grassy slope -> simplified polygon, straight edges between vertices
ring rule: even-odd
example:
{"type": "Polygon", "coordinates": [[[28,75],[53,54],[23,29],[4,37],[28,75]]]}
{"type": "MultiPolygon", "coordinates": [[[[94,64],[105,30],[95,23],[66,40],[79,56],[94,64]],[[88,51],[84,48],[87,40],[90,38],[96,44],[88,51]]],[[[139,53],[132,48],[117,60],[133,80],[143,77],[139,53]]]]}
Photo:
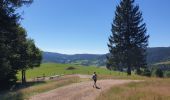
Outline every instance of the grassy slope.
{"type": "Polygon", "coordinates": [[[166,61],[164,62],[160,62],[153,65],[163,65],[161,64],[166,65],[170,65],[170,61],[166,61]]]}
{"type": "MultiPolygon", "coordinates": [[[[104,68],[92,67],[79,66],[75,65],[49,63],[45,63],[40,66],[40,67],[30,70],[27,71],[27,78],[34,78],[38,76],[42,76],[42,74],[46,74],[44,75],[49,76],[59,74],[92,74],[95,70],[98,74],[100,79],[126,79],[138,79],[136,80],[142,79],[146,81],[139,83],[131,83],[126,85],[116,86],[112,87],[109,91],[106,91],[100,95],[97,99],[98,100],[118,100],[116,99],[123,100],[137,100],[141,99],[141,100],[159,99],[160,97],[160,100],[163,99],[167,100],[170,99],[169,93],[170,85],[170,79],[166,79],[148,78],[135,75],[129,76],[128,77],[126,73],[114,72],[112,72],[104,68]],[[77,68],[74,70],[67,70],[65,69],[71,66],[77,68]]],[[[73,79],[69,78],[63,81],[59,81],[45,82],[45,83],[27,88],[20,89],[15,92],[7,92],[3,94],[0,95],[0,99],[7,99],[16,98],[16,100],[27,98],[31,95],[47,91],[61,86],[66,85],[73,83],[78,82],[79,79],[73,79]]],[[[22,76],[21,75],[19,72],[18,77],[22,76]]]]}
{"type": "Polygon", "coordinates": [[[145,79],[145,81],[144,82],[136,83],[131,83],[123,85],[117,86],[112,87],[111,89],[101,94],[100,95],[96,100],[170,100],[170,84],[170,79],[166,79],[152,78],[148,78],[150,79],[145,79]]]}
{"type": "MultiPolygon", "coordinates": [[[[65,64],[48,63],[47,63],[45,63],[40,66],[40,67],[28,70],[27,71],[26,73],[27,79],[34,78],[39,76],[43,76],[44,73],[46,77],[47,76],[51,76],[56,75],[66,74],[64,75],[69,74],[93,74],[94,71],[98,73],[96,74],[102,75],[106,75],[121,76],[126,76],[126,73],[116,72],[110,71],[104,68],[101,68],[92,66],[88,67],[75,65],[65,64]],[[71,66],[77,68],[73,70],[65,70],[69,67],[71,66]]],[[[21,73],[20,72],[17,76],[18,76],[20,80],[21,77],[21,73]]]]}
{"type": "MultiPolygon", "coordinates": [[[[44,73],[46,76],[50,76],[58,74],[58,75],[63,74],[92,74],[95,70],[99,76],[99,79],[123,78],[130,79],[137,79],[141,77],[135,75],[129,76],[127,76],[126,73],[115,72],[107,70],[106,68],[90,67],[81,66],[66,64],[47,63],[45,63],[40,66],[40,67],[28,70],[26,74],[28,79],[34,78],[38,76],[42,76],[44,73]],[[66,69],[71,66],[77,68],[74,70],[66,70],[66,69]]],[[[61,86],[63,86],[74,83],[82,81],[90,81],[86,79],[83,80],[76,77],[72,78],[68,77],[63,80],[59,81],[45,81],[41,83],[36,83],[36,82],[31,85],[27,87],[23,87],[23,88],[12,91],[8,91],[2,92],[0,94],[0,100],[12,100],[10,99],[17,100],[21,100],[26,99],[33,95],[43,92],[51,90],[57,88],[61,86]]],[[[19,73],[18,75],[19,79],[21,77],[21,73],[19,73]]]]}

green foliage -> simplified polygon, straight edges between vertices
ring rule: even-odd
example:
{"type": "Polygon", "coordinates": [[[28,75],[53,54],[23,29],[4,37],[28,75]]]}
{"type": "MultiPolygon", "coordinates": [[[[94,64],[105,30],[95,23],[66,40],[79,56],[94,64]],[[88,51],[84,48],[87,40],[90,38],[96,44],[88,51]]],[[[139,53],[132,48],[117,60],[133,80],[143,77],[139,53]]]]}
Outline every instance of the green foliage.
{"type": "Polygon", "coordinates": [[[22,52],[18,52],[21,50],[18,50],[20,46],[21,43],[20,42],[26,37],[25,34],[21,34],[23,33],[20,27],[20,23],[19,22],[21,18],[19,14],[17,12],[16,14],[16,9],[22,6],[22,5],[26,5],[31,3],[31,0],[26,0],[28,1],[22,0],[0,0],[0,84],[1,82],[0,89],[2,89],[8,87],[12,85],[16,82],[16,75],[20,65],[20,63],[17,63],[20,61],[21,55],[22,52]]]}
{"type": "Polygon", "coordinates": [[[162,69],[158,68],[159,69],[156,69],[155,75],[158,77],[164,77],[164,73],[163,73],[162,69]]]}
{"type": "Polygon", "coordinates": [[[26,53],[27,57],[27,65],[24,66],[30,68],[31,68],[40,66],[42,57],[41,51],[36,47],[34,41],[30,39],[27,39],[27,44],[26,42],[27,46],[27,50],[26,51],[27,55],[26,53]]]}
{"type": "Polygon", "coordinates": [[[16,71],[15,67],[16,68],[15,64],[13,60],[17,55],[16,54],[13,50],[14,44],[15,46],[15,42],[17,35],[17,30],[16,32],[18,25],[18,21],[17,15],[13,13],[13,9],[11,9],[8,7],[1,7],[6,5],[5,4],[1,2],[3,1],[1,0],[0,7],[0,80],[1,86],[0,84],[0,89],[7,87],[8,87],[14,83],[15,83],[16,79],[15,75],[17,71],[16,71]]]}
{"type": "Polygon", "coordinates": [[[24,5],[29,5],[34,1],[32,0],[0,0],[0,4],[7,6],[5,7],[10,7],[12,9],[18,8],[24,5]]]}
{"type": "Polygon", "coordinates": [[[165,76],[169,78],[170,78],[170,71],[165,71],[165,76]]]}
{"type": "Polygon", "coordinates": [[[65,69],[67,70],[75,70],[76,68],[71,66],[67,68],[65,69]]]}
{"type": "Polygon", "coordinates": [[[134,4],[134,0],[123,0],[119,3],[121,4],[117,6],[115,14],[115,18],[112,25],[112,34],[109,38],[109,43],[108,45],[110,53],[107,58],[107,65],[111,67],[115,67],[111,69],[122,70],[123,68],[127,68],[127,71],[128,75],[131,75],[131,71],[132,69],[136,69],[145,68],[147,63],[146,62],[146,50],[148,45],[148,41],[149,35],[146,35],[146,24],[141,21],[143,21],[142,14],[139,10],[139,6],[135,5],[134,4]]]}
{"type": "Polygon", "coordinates": [[[41,52],[35,45],[33,40],[29,39],[26,39],[26,41],[24,41],[23,48],[24,46],[24,50],[22,50],[22,54],[21,54],[22,56],[19,63],[21,62],[22,63],[19,69],[20,70],[22,71],[22,83],[25,83],[26,82],[26,78],[25,74],[27,69],[29,69],[40,66],[41,60],[42,59],[41,52]]]}
{"type": "Polygon", "coordinates": [[[144,76],[146,76],[151,77],[151,71],[149,69],[145,69],[142,74],[144,76]]]}
{"type": "Polygon", "coordinates": [[[141,69],[137,69],[136,72],[137,75],[141,75],[142,74],[142,70],[141,69]]]}

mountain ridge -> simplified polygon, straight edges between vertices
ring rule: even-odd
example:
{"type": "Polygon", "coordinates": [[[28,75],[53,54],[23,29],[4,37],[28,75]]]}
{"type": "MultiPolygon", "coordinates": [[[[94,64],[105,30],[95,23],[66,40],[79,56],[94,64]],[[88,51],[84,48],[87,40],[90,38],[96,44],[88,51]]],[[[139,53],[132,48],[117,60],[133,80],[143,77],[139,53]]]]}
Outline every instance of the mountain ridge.
{"type": "MultiPolygon", "coordinates": [[[[106,54],[87,54],[89,53],[81,54],[65,54],[50,52],[43,52],[43,62],[50,62],[59,63],[70,64],[83,65],[88,66],[92,65],[97,66],[105,66],[106,60],[106,54]]],[[[168,61],[170,60],[170,47],[150,47],[147,49],[148,57],[147,55],[147,60],[148,64],[153,64],[161,62],[168,61]]]]}

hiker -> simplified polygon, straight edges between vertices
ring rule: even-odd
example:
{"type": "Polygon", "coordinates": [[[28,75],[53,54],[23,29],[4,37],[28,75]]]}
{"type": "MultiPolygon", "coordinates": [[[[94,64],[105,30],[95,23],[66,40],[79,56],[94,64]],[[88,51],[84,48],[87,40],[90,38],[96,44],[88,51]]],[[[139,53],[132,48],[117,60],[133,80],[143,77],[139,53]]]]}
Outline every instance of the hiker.
{"type": "Polygon", "coordinates": [[[93,81],[94,81],[93,88],[95,87],[96,89],[97,87],[96,83],[97,79],[97,75],[95,71],[92,77],[93,81]]]}

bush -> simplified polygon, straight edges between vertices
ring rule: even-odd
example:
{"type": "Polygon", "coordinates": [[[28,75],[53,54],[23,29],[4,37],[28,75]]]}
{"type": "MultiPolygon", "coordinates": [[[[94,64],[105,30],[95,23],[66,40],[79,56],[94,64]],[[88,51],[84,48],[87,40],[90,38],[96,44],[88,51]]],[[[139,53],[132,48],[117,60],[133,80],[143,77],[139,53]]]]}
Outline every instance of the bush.
{"type": "Polygon", "coordinates": [[[165,76],[170,78],[170,71],[166,71],[165,74],[165,76]]]}
{"type": "Polygon", "coordinates": [[[162,74],[164,74],[162,70],[163,69],[158,68],[155,73],[157,77],[163,77],[164,75],[162,74]]]}
{"type": "Polygon", "coordinates": [[[75,70],[76,68],[71,66],[67,68],[65,69],[67,70],[75,70]]]}
{"type": "Polygon", "coordinates": [[[151,77],[151,71],[149,69],[145,69],[142,74],[144,76],[146,76],[151,77]]]}
{"type": "Polygon", "coordinates": [[[139,69],[137,69],[136,72],[137,75],[142,75],[142,71],[139,69]]]}

